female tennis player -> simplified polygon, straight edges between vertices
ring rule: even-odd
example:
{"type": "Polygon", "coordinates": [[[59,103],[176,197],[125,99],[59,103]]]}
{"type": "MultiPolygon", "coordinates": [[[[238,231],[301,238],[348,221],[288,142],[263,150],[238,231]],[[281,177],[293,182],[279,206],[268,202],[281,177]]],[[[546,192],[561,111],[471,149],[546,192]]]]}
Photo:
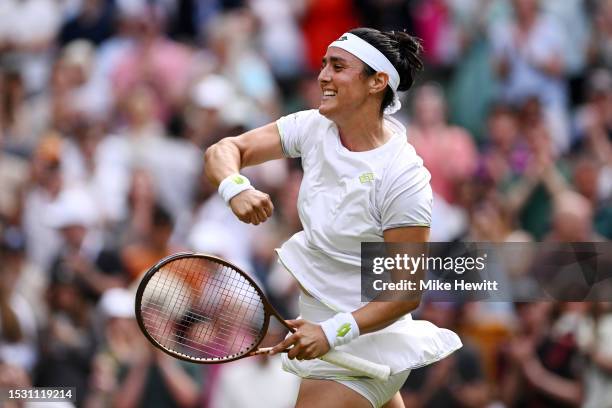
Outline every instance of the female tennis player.
{"type": "Polygon", "coordinates": [[[401,32],[384,32],[367,28],[358,28],[346,33],[330,44],[324,57],[318,79],[322,92],[319,110],[301,111],[281,118],[275,122],[235,137],[226,138],[206,150],[205,171],[239,220],[257,225],[272,216],[273,205],[268,195],[253,188],[247,178],[239,174],[241,168],[284,157],[301,157],[304,174],[298,201],[299,214],[304,229],[292,237],[277,250],[280,262],[298,281],[303,291],[300,297],[300,319],[291,321],[297,331],[272,349],[274,354],[293,346],[283,358],[284,369],[302,377],[296,407],[404,407],[398,391],[412,369],[429,364],[445,357],[462,345],[454,332],[438,328],[427,321],[413,321],[409,313],[418,306],[418,301],[361,302],[360,257],[360,242],[428,242],[433,192],[429,186],[430,175],[413,149],[407,142],[406,129],[389,115],[399,109],[398,91],[408,90],[422,64],[419,58],[420,44],[415,38],[401,32]],[[389,381],[359,378],[349,371],[316,359],[326,353],[331,347],[391,367],[392,375],[389,381]]]}

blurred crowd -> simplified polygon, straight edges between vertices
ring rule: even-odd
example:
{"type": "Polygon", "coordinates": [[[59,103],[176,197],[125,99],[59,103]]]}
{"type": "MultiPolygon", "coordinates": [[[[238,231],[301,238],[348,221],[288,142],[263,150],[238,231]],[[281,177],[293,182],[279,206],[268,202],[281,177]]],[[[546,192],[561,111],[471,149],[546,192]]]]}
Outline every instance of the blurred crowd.
{"type": "MultiPolygon", "coordinates": [[[[435,199],[431,241],[522,242],[592,242],[612,239],[612,0],[1,0],[0,5],[0,387],[32,386],[76,387],[78,407],[290,407],[295,397],[299,380],[281,370],[278,358],[252,358],[221,366],[198,366],[172,359],[148,345],[134,321],[133,294],[140,275],[162,257],[185,249],[215,254],[237,263],[258,279],[283,316],[296,316],[297,286],[276,262],[273,249],[301,228],[295,204],[302,175],[299,161],[276,161],[244,171],[254,185],[273,196],[275,215],[257,228],[238,222],[202,174],[204,149],[220,139],[273,121],[283,114],[318,107],[320,92],[315,76],[328,43],[348,29],[361,25],[387,30],[405,30],[423,39],[426,67],[415,88],[404,96],[404,108],[395,116],[407,126],[409,139],[431,173],[435,199]]],[[[459,332],[466,347],[437,364],[413,371],[402,391],[407,406],[528,407],[563,406],[612,407],[612,309],[607,302],[466,303],[425,301],[414,315],[459,332]]],[[[271,342],[283,335],[273,330],[271,342]]]]}

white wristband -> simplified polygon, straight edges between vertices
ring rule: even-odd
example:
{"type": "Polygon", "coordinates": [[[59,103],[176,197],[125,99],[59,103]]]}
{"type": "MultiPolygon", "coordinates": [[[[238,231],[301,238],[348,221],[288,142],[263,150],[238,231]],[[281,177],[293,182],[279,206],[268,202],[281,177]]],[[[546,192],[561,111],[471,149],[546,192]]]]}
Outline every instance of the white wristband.
{"type": "Polygon", "coordinates": [[[329,344],[332,349],[338,346],[346,344],[353,340],[359,336],[359,328],[354,318],[351,313],[340,313],[321,323],[320,324],[327,338],[329,344]]]}
{"type": "Polygon", "coordinates": [[[223,197],[224,201],[229,205],[230,200],[235,196],[245,190],[254,189],[249,180],[244,176],[237,173],[225,178],[220,184],[218,190],[219,194],[223,197]]]}

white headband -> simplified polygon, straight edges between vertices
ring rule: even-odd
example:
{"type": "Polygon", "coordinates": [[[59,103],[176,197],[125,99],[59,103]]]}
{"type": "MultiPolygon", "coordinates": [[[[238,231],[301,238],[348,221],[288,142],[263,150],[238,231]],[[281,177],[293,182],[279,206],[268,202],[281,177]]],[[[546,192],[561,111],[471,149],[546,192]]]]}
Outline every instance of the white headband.
{"type": "Polygon", "coordinates": [[[355,35],[350,33],[344,33],[340,38],[331,43],[328,47],[335,47],[340,48],[352,54],[377,72],[383,72],[387,74],[389,78],[389,84],[394,94],[394,98],[392,104],[385,109],[385,114],[390,114],[394,113],[402,107],[397,94],[397,90],[400,83],[400,76],[393,64],[375,47],[366,41],[355,35]]]}

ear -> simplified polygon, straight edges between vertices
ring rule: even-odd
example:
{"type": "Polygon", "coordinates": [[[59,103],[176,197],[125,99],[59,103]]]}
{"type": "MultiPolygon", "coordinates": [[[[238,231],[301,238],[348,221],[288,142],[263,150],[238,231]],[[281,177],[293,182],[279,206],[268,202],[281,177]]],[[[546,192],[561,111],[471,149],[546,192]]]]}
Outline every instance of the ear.
{"type": "Polygon", "coordinates": [[[388,84],[389,78],[388,74],[381,72],[377,72],[369,78],[370,93],[375,94],[384,90],[388,84]]]}

